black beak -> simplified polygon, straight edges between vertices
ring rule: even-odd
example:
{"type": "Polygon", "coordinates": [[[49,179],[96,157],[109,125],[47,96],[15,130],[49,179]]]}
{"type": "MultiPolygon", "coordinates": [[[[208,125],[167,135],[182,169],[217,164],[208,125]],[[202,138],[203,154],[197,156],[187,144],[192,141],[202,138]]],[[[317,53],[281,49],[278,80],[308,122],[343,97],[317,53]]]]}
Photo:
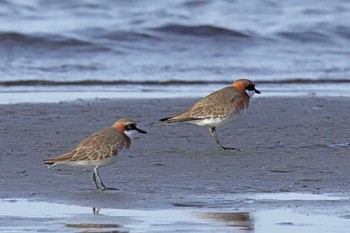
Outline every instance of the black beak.
{"type": "Polygon", "coordinates": [[[147,132],[143,130],[136,127],[135,126],[135,130],[140,133],[145,134],[147,134],[147,132]]]}
{"type": "Polygon", "coordinates": [[[256,94],[261,94],[261,92],[259,90],[255,89],[254,89],[256,94]]]}

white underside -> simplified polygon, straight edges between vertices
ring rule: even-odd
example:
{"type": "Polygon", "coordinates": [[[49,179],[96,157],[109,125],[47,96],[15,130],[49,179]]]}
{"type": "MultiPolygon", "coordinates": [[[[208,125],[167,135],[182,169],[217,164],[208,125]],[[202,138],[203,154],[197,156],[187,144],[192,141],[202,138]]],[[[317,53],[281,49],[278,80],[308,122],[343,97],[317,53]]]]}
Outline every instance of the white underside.
{"type": "Polygon", "coordinates": [[[240,116],[240,114],[237,114],[233,115],[229,116],[231,117],[223,118],[208,118],[200,120],[198,120],[188,121],[188,123],[194,124],[200,126],[219,126],[224,125],[232,121],[240,116]]]}
{"type": "Polygon", "coordinates": [[[57,163],[54,165],[61,164],[65,164],[73,166],[82,167],[89,167],[104,166],[112,164],[116,162],[117,158],[117,156],[113,156],[102,160],[95,160],[77,161],[66,161],[57,163]]]}

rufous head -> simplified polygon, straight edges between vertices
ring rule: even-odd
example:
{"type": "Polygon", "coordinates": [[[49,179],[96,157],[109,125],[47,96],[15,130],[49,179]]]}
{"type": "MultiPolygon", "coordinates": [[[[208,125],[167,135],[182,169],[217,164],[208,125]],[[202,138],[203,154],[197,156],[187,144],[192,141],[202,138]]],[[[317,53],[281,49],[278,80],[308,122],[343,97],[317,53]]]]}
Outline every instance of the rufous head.
{"type": "Polygon", "coordinates": [[[120,119],[111,126],[116,129],[121,133],[125,133],[130,139],[132,137],[133,133],[138,132],[144,134],[148,133],[147,132],[137,127],[137,123],[134,120],[130,119],[120,119]]]}
{"type": "Polygon", "coordinates": [[[238,79],[232,83],[232,86],[236,88],[239,92],[245,92],[249,97],[253,97],[254,94],[261,94],[261,92],[259,90],[255,89],[255,85],[251,80],[245,79],[238,79]]]}

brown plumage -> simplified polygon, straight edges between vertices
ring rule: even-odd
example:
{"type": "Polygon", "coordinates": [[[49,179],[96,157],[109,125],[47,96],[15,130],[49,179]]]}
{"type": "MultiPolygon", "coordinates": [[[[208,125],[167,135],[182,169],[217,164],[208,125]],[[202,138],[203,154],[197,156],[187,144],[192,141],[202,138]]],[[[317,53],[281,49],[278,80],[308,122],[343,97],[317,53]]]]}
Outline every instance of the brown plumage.
{"type": "Polygon", "coordinates": [[[59,164],[66,164],[74,166],[94,167],[93,179],[98,189],[108,189],[103,183],[98,173],[98,167],[108,165],[114,163],[119,152],[121,152],[130,148],[131,142],[130,136],[133,131],[143,133],[147,132],[136,127],[136,122],[130,119],[121,119],[113,124],[113,126],[108,128],[103,129],[93,134],[85,139],[72,150],[62,155],[45,160],[45,165],[49,167],[59,164]],[[98,179],[99,183],[95,180],[98,179]]]}
{"type": "Polygon", "coordinates": [[[255,93],[260,94],[260,91],[256,90],[253,82],[247,79],[239,79],[232,83],[232,85],[221,89],[210,94],[197,102],[186,111],[171,117],[161,119],[159,120],[166,123],[185,122],[201,126],[207,126],[218,147],[222,149],[235,149],[222,146],[216,134],[216,126],[224,125],[231,121],[236,116],[241,114],[248,108],[250,99],[255,93]]]}

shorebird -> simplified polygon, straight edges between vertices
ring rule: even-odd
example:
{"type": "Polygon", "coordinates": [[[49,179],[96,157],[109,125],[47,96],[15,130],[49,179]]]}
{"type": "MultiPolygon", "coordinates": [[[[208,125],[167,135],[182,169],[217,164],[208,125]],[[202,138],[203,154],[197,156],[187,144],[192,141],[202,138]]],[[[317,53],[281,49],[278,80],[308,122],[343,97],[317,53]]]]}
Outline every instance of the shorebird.
{"type": "Polygon", "coordinates": [[[50,167],[60,164],[65,164],[74,166],[89,167],[93,167],[93,175],[92,177],[97,189],[105,190],[114,188],[109,188],[104,185],[98,171],[99,167],[102,166],[109,165],[115,162],[118,154],[130,148],[132,135],[135,131],[146,135],[146,131],[138,128],[136,122],[130,119],[121,119],[116,122],[110,127],[101,130],[88,137],[81,142],[72,150],[62,155],[45,160],[45,166],[50,167]]]}
{"type": "Polygon", "coordinates": [[[255,88],[255,84],[251,81],[247,79],[238,79],[232,83],[232,85],[221,89],[208,95],[197,102],[186,111],[174,116],[160,119],[161,122],[169,123],[182,122],[186,122],[197,125],[209,127],[209,132],[219,148],[226,150],[227,149],[235,150],[237,148],[223,147],[219,140],[216,131],[216,127],[226,124],[233,120],[235,116],[240,115],[248,108],[250,99],[255,93],[259,94],[262,93],[255,88]]]}

